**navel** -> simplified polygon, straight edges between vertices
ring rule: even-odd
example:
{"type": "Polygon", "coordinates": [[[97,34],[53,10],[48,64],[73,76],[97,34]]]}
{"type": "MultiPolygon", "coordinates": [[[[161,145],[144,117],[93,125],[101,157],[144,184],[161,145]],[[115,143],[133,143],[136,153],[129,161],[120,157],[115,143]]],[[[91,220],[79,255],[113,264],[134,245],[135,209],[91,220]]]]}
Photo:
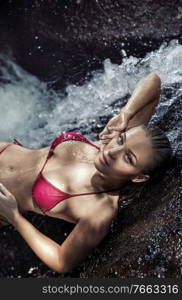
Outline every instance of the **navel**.
{"type": "Polygon", "coordinates": [[[14,166],[10,165],[9,167],[8,165],[8,171],[13,172],[15,170],[14,166]]]}

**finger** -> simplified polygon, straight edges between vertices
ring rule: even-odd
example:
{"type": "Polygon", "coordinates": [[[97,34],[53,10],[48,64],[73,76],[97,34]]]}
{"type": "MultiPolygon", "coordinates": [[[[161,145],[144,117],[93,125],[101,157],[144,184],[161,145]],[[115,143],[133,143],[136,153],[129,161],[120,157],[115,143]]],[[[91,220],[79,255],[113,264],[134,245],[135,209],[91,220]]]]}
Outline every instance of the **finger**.
{"type": "Polygon", "coordinates": [[[102,144],[108,144],[109,142],[108,138],[107,140],[102,140],[102,144]]]}
{"type": "Polygon", "coordinates": [[[99,138],[101,138],[104,134],[104,132],[102,132],[99,134],[99,138]]]}
{"type": "Polygon", "coordinates": [[[121,131],[121,128],[119,127],[112,127],[112,130],[115,131],[121,131]]]}
{"type": "Polygon", "coordinates": [[[112,126],[112,130],[117,131],[122,131],[126,129],[126,125],[124,124],[120,126],[112,126]]]}
{"type": "Polygon", "coordinates": [[[6,195],[3,195],[5,194],[0,191],[0,199],[7,199],[6,195]]]}
{"type": "Polygon", "coordinates": [[[1,183],[0,184],[0,192],[6,196],[9,196],[11,194],[7,188],[1,183]]]}
{"type": "Polygon", "coordinates": [[[107,131],[106,129],[106,131],[109,133],[111,133],[111,131],[110,126],[106,126],[107,131]]]}
{"type": "Polygon", "coordinates": [[[126,122],[121,122],[119,125],[115,126],[109,126],[110,130],[114,129],[115,128],[124,128],[128,125],[127,124],[126,122]]]}
{"type": "Polygon", "coordinates": [[[99,139],[103,140],[112,139],[114,137],[115,133],[113,132],[110,134],[104,135],[99,139]]]}
{"type": "Polygon", "coordinates": [[[99,137],[105,135],[109,133],[109,131],[105,129],[99,134],[99,137]]]}
{"type": "Polygon", "coordinates": [[[100,140],[103,140],[101,141],[109,139],[108,134],[107,136],[105,135],[101,137],[100,140]]]}

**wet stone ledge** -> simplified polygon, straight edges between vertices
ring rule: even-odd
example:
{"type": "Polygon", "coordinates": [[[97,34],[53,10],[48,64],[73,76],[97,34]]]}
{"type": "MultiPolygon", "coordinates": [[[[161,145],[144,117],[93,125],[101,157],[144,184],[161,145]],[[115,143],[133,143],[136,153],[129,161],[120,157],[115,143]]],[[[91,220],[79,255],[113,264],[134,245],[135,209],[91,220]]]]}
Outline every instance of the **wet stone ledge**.
{"type": "Polygon", "coordinates": [[[181,41],[182,0],[173,1],[163,0],[156,1],[148,0],[127,1],[115,0],[94,0],[90,1],[84,0],[66,0],[60,1],[56,0],[52,1],[48,0],[41,1],[33,0],[26,1],[20,0],[18,7],[15,2],[9,1],[1,1],[0,21],[2,29],[0,35],[1,49],[7,52],[9,48],[18,64],[33,74],[46,81],[51,81],[58,88],[63,88],[70,83],[81,83],[88,78],[89,71],[101,68],[104,59],[109,57],[114,63],[121,63],[123,57],[125,53],[139,57],[143,57],[147,52],[157,48],[161,43],[176,38],[181,41]]]}
{"type": "MultiPolygon", "coordinates": [[[[13,1],[0,1],[0,20],[1,29],[0,36],[1,52],[12,56],[16,62],[26,70],[60,89],[71,83],[81,83],[89,77],[88,72],[102,67],[103,60],[109,57],[113,63],[121,63],[124,54],[142,57],[148,52],[157,48],[163,41],[167,42],[175,38],[181,41],[182,1],[174,1],[162,0],[156,1],[144,0],[136,1],[86,0],[42,1],[20,0],[18,5],[13,1]]],[[[171,277],[180,278],[182,273],[181,230],[181,201],[180,188],[181,184],[180,161],[176,160],[163,179],[159,178],[150,185],[129,205],[119,210],[117,220],[112,225],[110,233],[86,260],[77,268],[68,274],[56,274],[39,261],[17,232],[10,226],[0,230],[0,277],[80,277],[84,278],[93,276],[108,277],[171,277]]],[[[74,226],[62,221],[29,213],[25,216],[42,232],[61,244],[74,226]]],[[[166,115],[159,125],[163,128],[176,126],[179,122],[175,116],[178,107],[174,106],[170,111],[170,115],[166,115]]]]}

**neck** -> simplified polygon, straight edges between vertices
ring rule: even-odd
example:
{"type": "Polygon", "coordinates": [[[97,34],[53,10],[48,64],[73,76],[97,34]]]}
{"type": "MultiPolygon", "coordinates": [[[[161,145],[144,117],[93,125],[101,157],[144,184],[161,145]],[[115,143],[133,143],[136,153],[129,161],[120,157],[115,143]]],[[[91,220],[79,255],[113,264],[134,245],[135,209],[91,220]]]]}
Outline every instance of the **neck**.
{"type": "MultiPolygon", "coordinates": [[[[96,168],[94,163],[96,155],[98,155],[99,150],[93,147],[89,148],[90,152],[90,160],[89,160],[93,168],[91,178],[91,184],[97,192],[98,191],[104,191],[115,190],[119,192],[120,188],[125,184],[125,181],[122,182],[121,179],[112,178],[112,176],[110,175],[105,175],[98,171],[96,168]]],[[[95,144],[97,143],[95,142],[94,142],[95,144]]],[[[98,143],[97,146],[99,146],[98,143]]]]}
{"type": "Polygon", "coordinates": [[[105,176],[101,173],[96,170],[93,175],[91,179],[91,182],[95,189],[100,190],[115,190],[119,192],[119,191],[124,184],[124,183],[125,182],[121,183],[121,180],[117,180],[107,176],[105,176]]]}

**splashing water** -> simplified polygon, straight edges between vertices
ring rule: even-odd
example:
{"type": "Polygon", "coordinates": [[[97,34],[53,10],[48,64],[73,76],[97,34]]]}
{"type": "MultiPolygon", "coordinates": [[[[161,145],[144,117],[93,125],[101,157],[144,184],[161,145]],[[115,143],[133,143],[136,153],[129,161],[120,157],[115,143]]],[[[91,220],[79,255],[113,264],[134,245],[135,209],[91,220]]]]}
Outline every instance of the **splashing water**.
{"type": "MultiPolygon", "coordinates": [[[[1,104],[0,127],[0,139],[6,141],[10,141],[15,137],[28,146],[33,147],[39,147],[42,140],[42,145],[48,144],[59,132],[76,129],[77,130],[87,127],[88,131],[84,134],[94,138],[93,134],[88,134],[96,123],[98,127],[99,120],[99,116],[108,116],[115,112],[113,103],[116,99],[125,97],[126,95],[131,94],[137,82],[143,77],[151,72],[155,72],[161,77],[163,90],[160,107],[152,119],[153,122],[159,121],[163,116],[169,112],[170,107],[180,105],[180,100],[182,93],[182,74],[181,70],[182,60],[182,47],[177,40],[173,40],[168,45],[165,43],[157,50],[149,53],[142,59],[136,58],[132,56],[123,58],[123,62],[119,65],[111,63],[110,59],[106,59],[103,63],[104,67],[104,71],[94,71],[92,79],[81,86],[73,85],[66,86],[65,93],[49,89],[47,84],[23,70],[11,60],[6,57],[0,56],[0,98],[1,104]]],[[[173,143],[175,151],[179,145],[179,129],[181,125],[180,117],[177,123],[172,126],[168,132],[169,137],[173,143]]],[[[175,115],[179,114],[179,110],[176,108],[175,115]]],[[[124,102],[121,100],[120,108],[124,102]]]]}
{"type": "MultiPolygon", "coordinates": [[[[75,130],[83,132],[89,138],[96,138],[98,133],[93,133],[93,128],[100,129],[103,125],[99,116],[109,117],[120,109],[126,101],[126,97],[134,90],[136,83],[150,72],[156,72],[162,79],[162,93],[160,105],[152,119],[151,122],[160,124],[166,132],[173,146],[174,154],[181,151],[180,131],[182,123],[181,119],[182,74],[181,70],[182,60],[182,47],[176,39],[167,44],[165,43],[157,50],[149,53],[141,59],[125,55],[123,62],[119,65],[111,63],[110,58],[103,61],[104,71],[94,71],[92,79],[81,86],[75,85],[70,85],[66,87],[64,92],[51,90],[47,84],[23,70],[7,57],[0,56],[0,99],[1,103],[0,118],[0,140],[10,141],[15,137],[28,147],[38,147],[49,144],[52,139],[60,132],[68,130],[75,130]]],[[[181,189],[174,175],[168,186],[165,187],[167,200],[160,200],[160,193],[156,192],[160,204],[157,208],[152,210],[147,217],[145,211],[145,202],[141,208],[140,221],[125,227],[122,235],[118,236],[122,243],[116,240],[110,251],[109,246],[100,253],[105,265],[113,262],[107,258],[114,255],[113,264],[116,269],[116,257],[119,261],[117,272],[112,271],[112,276],[118,276],[119,272],[122,276],[139,277],[155,276],[164,278],[171,266],[179,265],[182,256],[181,245],[180,193],[176,191],[181,189]],[[147,247],[141,248],[145,241],[147,247]],[[142,215],[146,216],[142,224],[142,215]],[[129,250],[128,245],[135,245],[129,250]],[[130,250],[131,256],[127,254],[130,250]],[[148,272],[145,267],[149,268],[148,272]]],[[[28,273],[37,273],[41,268],[31,267],[28,273]]],[[[98,265],[98,274],[95,266],[95,273],[97,277],[102,271],[103,265],[98,265]]],[[[137,205],[132,216],[131,207],[129,213],[134,219],[138,209],[137,205]]],[[[87,270],[88,275],[93,274],[91,262],[91,274],[88,267],[87,270]]]]}

